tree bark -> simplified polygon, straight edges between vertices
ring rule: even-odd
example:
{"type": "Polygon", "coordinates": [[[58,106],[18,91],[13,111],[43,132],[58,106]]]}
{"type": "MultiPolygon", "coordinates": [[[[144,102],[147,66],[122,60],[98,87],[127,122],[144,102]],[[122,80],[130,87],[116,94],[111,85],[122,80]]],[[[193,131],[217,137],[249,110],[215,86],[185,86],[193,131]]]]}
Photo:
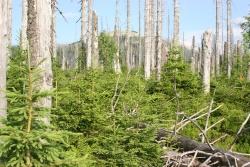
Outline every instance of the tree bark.
{"type": "Polygon", "coordinates": [[[162,25],[163,5],[163,1],[161,0],[157,0],[157,24],[156,35],[157,33],[156,38],[156,44],[157,50],[156,48],[157,62],[157,79],[160,80],[161,76],[161,68],[162,52],[162,25]]]}
{"type": "Polygon", "coordinates": [[[180,15],[179,11],[180,13],[179,8],[179,2],[178,0],[174,0],[174,31],[173,36],[174,34],[173,39],[173,44],[175,45],[179,45],[179,31],[180,33],[179,26],[179,15],[180,15]]]}
{"type": "Polygon", "coordinates": [[[27,31],[27,6],[28,8],[27,0],[22,0],[22,20],[21,29],[20,44],[21,49],[26,50],[28,49],[27,31]]]}
{"type": "Polygon", "coordinates": [[[93,19],[93,15],[92,8],[93,10],[92,5],[93,5],[92,0],[88,0],[88,31],[87,46],[87,69],[90,69],[92,64],[92,29],[93,23],[92,25],[93,19]]]}
{"type": "Polygon", "coordinates": [[[91,37],[93,37],[92,42],[93,42],[92,45],[92,53],[93,57],[92,62],[93,68],[95,69],[99,68],[99,57],[98,42],[98,18],[97,14],[93,11],[93,31],[92,29],[93,33],[92,31],[93,36],[91,37]]]}
{"type": "Polygon", "coordinates": [[[150,25],[150,0],[145,0],[145,12],[144,17],[145,22],[144,27],[144,36],[145,48],[144,46],[145,51],[144,66],[144,71],[145,79],[149,79],[151,75],[151,50],[151,42],[150,25]]]}
{"type": "Polygon", "coordinates": [[[211,49],[212,37],[211,33],[206,31],[203,35],[202,48],[203,65],[203,81],[204,93],[207,94],[210,92],[210,78],[211,62],[211,49]]]}
{"type": "Polygon", "coordinates": [[[0,34],[0,118],[5,118],[6,116],[7,108],[6,89],[6,80],[7,64],[9,53],[8,46],[9,48],[11,40],[10,37],[12,35],[8,34],[11,32],[11,20],[8,19],[8,17],[11,17],[10,12],[9,5],[12,3],[8,2],[11,0],[1,0],[0,5],[0,31],[1,29],[0,34]]]}
{"type": "MultiPolygon", "coordinates": [[[[36,84],[36,89],[43,91],[48,91],[52,89],[52,81],[53,77],[52,72],[52,66],[50,50],[50,46],[51,18],[50,20],[52,14],[51,7],[51,0],[35,1],[37,0],[28,0],[28,19],[27,32],[27,36],[29,43],[30,62],[32,67],[38,67],[41,71],[39,75],[40,79],[36,84]]],[[[52,97],[45,97],[38,102],[38,106],[46,108],[51,108],[52,102],[52,97]]],[[[43,121],[47,124],[49,124],[49,117],[45,117],[43,121]]]]}
{"type": "Polygon", "coordinates": [[[219,76],[220,74],[220,57],[222,52],[221,51],[221,37],[220,33],[221,27],[221,4],[222,4],[221,0],[216,0],[216,41],[215,48],[216,46],[215,50],[216,66],[215,65],[216,69],[216,76],[219,76]]]}
{"type": "Polygon", "coordinates": [[[232,19],[231,21],[232,17],[231,4],[232,3],[231,0],[227,0],[227,60],[228,58],[227,74],[228,78],[231,78],[232,66],[232,40],[231,42],[232,38],[232,19]]]}

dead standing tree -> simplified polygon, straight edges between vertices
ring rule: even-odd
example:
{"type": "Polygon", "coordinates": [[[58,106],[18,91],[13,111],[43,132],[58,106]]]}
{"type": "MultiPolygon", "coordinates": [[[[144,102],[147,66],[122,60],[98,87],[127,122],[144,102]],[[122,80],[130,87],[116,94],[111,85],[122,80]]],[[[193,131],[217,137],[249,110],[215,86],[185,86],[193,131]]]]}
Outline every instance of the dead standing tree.
{"type": "MultiPolygon", "coordinates": [[[[52,14],[51,7],[51,0],[38,1],[32,0],[28,0],[28,7],[27,14],[28,12],[28,17],[27,36],[29,44],[29,49],[31,66],[39,68],[41,71],[39,80],[36,84],[36,89],[43,91],[48,91],[52,89],[52,81],[53,77],[52,72],[52,66],[50,50],[50,45],[51,37],[50,39],[51,25],[51,18],[50,20],[52,14]]],[[[52,97],[45,97],[39,101],[39,106],[50,109],[52,104],[52,97]]],[[[48,124],[49,122],[49,117],[44,118],[44,122],[48,124]]]]}
{"type": "Polygon", "coordinates": [[[211,53],[212,37],[211,32],[206,31],[203,35],[202,45],[202,49],[203,65],[203,81],[204,93],[207,94],[210,92],[210,78],[211,62],[211,53]]]}
{"type": "Polygon", "coordinates": [[[6,89],[6,83],[7,75],[6,77],[7,70],[7,66],[8,58],[10,53],[8,47],[10,46],[11,42],[11,22],[12,18],[11,11],[12,11],[11,4],[12,4],[11,0],[2,0],[0,3],[0,49],[0,119],[6,117],[7,108],[6,89]]]}
{"type": "Polygon", "coordinates": [[[144,6],[145,10],[144,15],[144,23],[145,21],[144,28],[144,36],[145,48],[144,46],[145,51],[144,66],[144,71],[145,79],[149,79],[151,75],[151,42],[150,25],[150,0],[145,0],[145,4],[144,6]]]}
{"type": "Polygon", "coordinates": [[[163,9],[163,0],[157,0],[157,17],[156,34],[156,56],[157,64],[156,62],[157,68],[157,79],[160,80],[161,74],[161,68],[162,52],[162,25],[163,9]]]}

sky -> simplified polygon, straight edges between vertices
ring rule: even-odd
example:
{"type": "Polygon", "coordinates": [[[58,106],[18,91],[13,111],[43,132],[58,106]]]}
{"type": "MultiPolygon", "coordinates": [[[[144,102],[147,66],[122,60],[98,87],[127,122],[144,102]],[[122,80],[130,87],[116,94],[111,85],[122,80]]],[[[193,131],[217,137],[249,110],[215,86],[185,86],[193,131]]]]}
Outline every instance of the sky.
{"type": "MultiPolygon", "coordinates": [[[[196,39],[200,39],[201,35],[205,30],[209,30],[215,33],[215,0],[180,0],[180,26],[181,38],[184,42],[186,46],[190,46],[193,35],[196,36],[196,39]]],[[[58,0],[58,9],[63,12],[66,20],[57,12],[57,23],[56,27],[57,37],[57,42],[60,44],[71,43],[79,40],[81,28],[80,22],[77,23],[81,15],[80,10],[81,6],[79,2],[81,0],[58,0]]],[[[115,0],[94,0],[94,5],[93,7],[99,17],[99,31],[107,30],[112,31],[114,26],[115,8],[115,0]]],[[[244,20],[243,17],[248,15],[250,11],[250,0],[232,0],[232,11],[233,25],[234,41],[241,39],[241,30],[239,24],[244,20]]],[[[21,6],[22,0],[13,0],[13,43],[17,44],[19,40],[20,29],[21,25],[21,6]]],[[[166,39],[168,35],[167,24],[168,14],[170,17],[170,34],[172,34],[173,24],[173,0],[164,0],[164,9],[163,32],[163,37],[166,39]]],[[[131,26],[133,31],[138,31],[139,23],[138,19],[139,15],[139,0],[131,0],[131,26]]],[[[120,25],[123,30],[126,26],[126,0],[119,0],[119,9],[120,25]]],[[[142,24],[141,30],[143,33],[144,0],[141,0],[142,24]]],[[[226,27],[226,0],[222,0],[224,5],[224,30],[226,27]]]]}

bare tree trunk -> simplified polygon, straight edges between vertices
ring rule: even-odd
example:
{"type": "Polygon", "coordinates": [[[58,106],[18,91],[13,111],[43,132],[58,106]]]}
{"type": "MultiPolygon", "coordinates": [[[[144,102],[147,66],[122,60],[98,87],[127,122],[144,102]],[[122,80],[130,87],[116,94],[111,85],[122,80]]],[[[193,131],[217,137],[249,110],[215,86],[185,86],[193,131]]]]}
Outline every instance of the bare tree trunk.
{"type": "Polygon", "coordinates": [[[2,118],[6,117],[7,108],[6,89],[6,80],[7,64],[9,53],[8,48],[10,45],[10,37],[11,27],[11,20],[8,20],[8,17],[11,17],[10,13],[9,9],[10,11],[9,5],[12,4],[8,1],[10,0],[1,0],[0,3],[0,31],[1,29],[0,34],[0,118],[2,118]]]}
{"type": "Polygon", "coordinates": [[[27,5],[27,0],[22,0],[22,19],[21,32],[20,41],[20,45],[21,49],[26,50],[28,49],[27,31],[27,7],[28,3],[27,5]]]}
{"type": "Polygon", "coordinates": [[[51,46],[50,51],[53,58],[56,58],[56,6],[57,0],[51,0],[51,8],[52,12],[51,21],[51,46]]]}
{"type": "Polygon", "coordinates": [[[203,81],[204,93],[207,94],[210,92],[210,76],[211,56],[211,51],[212,37],[211,33],[206,31],[203,35],[202,48],[203,64],[203,81]]]}
{"type": "Polygon", "coordinates": [[[243,57],[242,45],[240,40],[238,40],[237,43],[237,48],[236,50],[237,54],[237,58],[238,56],[240,67],[242,65],[243,57]]]}
{"type": "Polygon", "coordinates": [[[192,45],[192,49],[191,64],[191,70],[194,74],[195,73],[196,65],[196,59],[195,46],[196,48],[195,43],[195,36],[193,36],[192,45]]]}
{"type": "MultiPolygon", "coordinates": [[[[8,0],[8,4],[7,4],[8,6],[7,11],[8,9],[7,19],[7,23],[8,27],[7,28],[8,32],[7,37],[8,35],[8,46],[11,47],[12,41],[12,0],[8,0]]],[[[11,48],[8,49],[8,54],[7,61],[8,63],[9,57],[11,54],[11,48]]]]}
{"type": "Polygon", "coordinates": [[[93,41],[92,46],[92,53],[93,57],[92,62],[93,68],[96,69],[99,67],[99,57],[98,42],[98,17],[94,11],[93,12],[93,33],[91,34],[93,34],[92,38],[93,36],[92,43],[93,41]]]}
{"type": "Polygon", "coordinates": [[[222,52],[221,51],[221,42],[220,38],[221,38],[220,34],[221,24],[221,17],[220,15],[221,11],[221,7],[222,3],[221,0],[216,0],[216,45],[215,43],[216,47],[215,50],[216,66],[216,76],[219,76],[220,74],[220,57],[222,52]]]}
{"type": "Polygon", "coordinates": [[[127,0],[127,25],[126,40],[126,62],[128,71],[132,70],[131,69],[131,62],[130,58],[131,54],[130,37],[130,26],[131,20],[130,5],[130,0],[127,0]]]}
{"type": "Polygon", "coordinates": [[[139,0],[139,49],[138,47],[139,52],[138,57],[139,55],[139,64],[138,62],[140,68],[142,65],[142,50],[141,35],[141,0],[139,0]]]}
{"type": "Polygon", "coordinates": [[[86,43],[86,21],[87,23],[86,16],[86,0],[81,0],[81,40],[85,45],[86,43]]]}
{"type": "MultiPolygon", "coordinates": [[[[28,0],[28,17],[27,36],[29,43],[30,56],[31,66],[33,67],[37,67],[41,69],[40,75],[40,79],[37,83],[36,89],[43,91],[47,91],[52,89],[52,78],[53,80],[52,71],[52,67],[50,49],[50,44],[51,18],[50,20],[52,14],[51,7],[51,0],[35,1],[37,0],[28,0]]],[[[45,97],[39,101],[38,105],[45,108],[51,108],[52,102],[52,97],[45,97]]],[[[43,121],[47,124],[49,124],[49,118],[45,117],[43,121]]]]}
{"type": "Polygon", "coordinates": [[[118,26],[119,28],[119,16],[118,12],[119,12],[118,8],[119,4],[119,0],[116,0],[116,8],[115,21],[114,34],[114,38],[116,42],[117,45],[117,49],[116,54],[114,60],[114,69],[117,74],[121,73],[120,60],[119,62],[120,54],[120,34],[117,32],[119,32],[118,28],[119,30],[118,26]]]}
{"type": "Polygon", "coordinates": [[[201,72],[201,66],[202,56],[202,52],[200,46],[198,49],[197,57],[196,61],[197,59],[196,65],[197,73],[200,74],[201,72]]]}
{"type": "Polygon", "coordinates": [[[88,37],[87,42],[87,69],[90,69],[92,64],[92,25],[93,27],[92,22],[93,18],[92,5],[93,5],[92,0],[88,0],[88,34],[87,39],[88,37]]]}
{"type": "Polygon", "coordinates": [[[151,33],[151,71],[155,71],[156,67],[156,39],[155,24],[155,0],[151,0],[150,3],[151,1],[150,6],[150,17],[151,33]]]}
{"type": "Polygon", "coordinates": [[[65,60],[66,62],[65,57],[65,48],[62,48],[62,65],[61,66],[62,70],[65,70],[66,68],[65,66],[66,64],[65,60]]]}
{"type": "Polygon", "coordinates": [[[170,39],[170,16],[168,11],[168,17],[167,24],[168,38],[168,45],[170,48],[170,42],[171,44],[170,39]]]}
{"type": "Polygon", "coordinates": [[[145,16],[144,21],[145,19],[144,28],[144,40],[145,44],[144,48],[145,50],[144,67],[144,71],[145,79],[149,79],[151,75],[151,50],[151,44],[150,23],[150,1],[152,0],[145,0],[145,13],[144,11],[145,16]]]}
{"type": "Polygon", "coordinates": [[[227,72],[228,78],[231,78],[232,64],[232,45],[231,47],[232,40],[231,42],[232,38],[232,28],[231,23],[232,25],[231,16],[232,18],[231,3],[232,3],[231,0],[227,0],[227,49],[228,67],[227,72]]]}
{"type": "Polygon", "coordinates": [[[179,30],[180,32],[179,27],[179,15],[180,15],[179,11],[180,13],[179,8],[179,2],[178,0],[174,0],[174,31],[173,36],[174,34],[173,39],[174,46],[175,45],[179,45],[179,30]]]}
{"type": "Polygon", "coordinates": [[[157,24],[156,35],[157,33],[156,38],[156,42],[157,50],[156,48],[157,62],[157,79],[160,80],[161,76],[161,68],[162,52],[162,26],[163,4],[163,0],[157,0],[157,24]]]}

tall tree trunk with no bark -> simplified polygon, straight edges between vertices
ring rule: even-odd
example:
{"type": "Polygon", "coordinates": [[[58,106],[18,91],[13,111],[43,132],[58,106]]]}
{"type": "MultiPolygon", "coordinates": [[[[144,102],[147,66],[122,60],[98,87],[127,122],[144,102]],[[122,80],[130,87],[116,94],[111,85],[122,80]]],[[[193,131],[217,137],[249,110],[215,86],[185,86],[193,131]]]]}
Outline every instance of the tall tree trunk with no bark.
{"type": "Polygon", "coordinates": [[[145,4],[144,21],[145,19],[144,28],[144,40],[145,44],[144,48],[145,50],[144,67],[144,71],[145,79],[149,79],[151,74],[151,50],[151,42],[150,25],[150,1],[152,0],[145,0],[145,4]]]}
{"type": "Polygon", "coordinates": [[[157,79],[160,80],[161,74],[161,68],[162,52],[162,26],[163,4],[163,0],[157,0],[157,24],[156,35],[157,33],[156,38],[156,46],[157,46],[156,50],[157,64],[156,62],[157,66],[157,79]]]}
{"type": "Polygon", "coordinates": [[[216,0],[216,39],[215,43],[216,41],[215,48],[216,46],[215,50],[216,66],[215,65],[216,69],[216,76],[219,76],[220,74],[220,62],[221,52],[222,54],[221,49],[221,36],[220,32],[221,28],[221,7],[222,3],[221,0],[216,0]]]}
{"type": "Polygon", "coordinates": [[[21,29],[20,44],[21,49],[26,50],[28,49],[27,31],[27,6],[28,8],[27,0],[22,0],[22,18],[21,29]]]}
{"type": "Polygon", "coordinates": [[[93,11],[93,26],[92,35],[93,33],[92,38],[92,53],[93,57],[92,62],[93,68],[95,69],[99,68],[99,57],[98,42],[98,17],[96,13],[96,12],[93,11]]]}
{"type": "Polygon", "coordinates": [[[116,9],[115,20],[114,35],[114,40],[115,40],[117,45],[117,49],[116,54],[114,60],[114,69],[117,74],[121,73],[120,60],[119,62],[120,54],[120,42],[119,38],[120,40],[119,27],[119,16],[118,12],[119,12],[118,8],[119,4],[119,0],[116,0],[116,9]]]}
{"type": "Polygon", "coordinates": [[[7,108],[6,89],[6,80],[7,64],[9,53],[10,53],[9,50],[8,50],[11,43],[11,18],[11,0],[1,0],[0,3],[0,49],[0,119],[6,117],[7,108]]]}
{"type": "Polygon", "coordinates": [[[130,28],[131,20],[130,5],[130,0],[127,0],[127,25],[126,40],[126,62],[128,71],[132,70],[131,69],[131,62],[130,58],[131,54],[130,37],[130,28]]]}
{"type": "Polygon", "coordinates": [[[92,0],[88,0],[88,29],[87,44],[87,69],[90,69],[92,64],[92,25],[93,27],[92,23],[93,17],[92,7],[93,3],[92,3],[93,1],[92,0]]]}
{"type": "MultiPolygon", "coordinates": [[[[28,17],[27,36],[29,43],[30,61],[32,67],[37,67],[41,70],[40,74],[40,80],[36,84],[36,89],[43,91],[48,91],[52,89],[52,81],[53,77],[52,72],[52,66],[50,50],[50,43],[51,39],[50,35],[51,29],[51,18],[50,20],[52,14],[51,7],[51,0],[35,1],[37,0],[28,0],[28,17]]],[[[45,97],[39,101],[38,106],[46,108],[51,108],[52,104],[52,97],[45,97]]],[[[49,116],[42,118],[45,123],[49,124],[49,116]]]]}
{"type": "Polygon", "coordinates": [[[202,48],[203,65],[203,81],[204,93],[207,94],[210,92],[210,78],[211,62],[211,57],[212,51],[211,47],[212,43],[212,37],[211,33],[206,31],[203,35],[202,48]]]}
{"type": "Polygon", "coordinates": [[[231,16],[232,18],[231,3],[232,3],[231,0],[227,0],[227,52],[228,66],[227,70],[228,70],[227,72],[228,78],[231,78],[232,66],[232,40],[231,42],[232,38],[232,27],[231,23],[232,25],[231,16]]]}
{"type": "Polygon", "coordinates": [[[174,27],[173,40],[173,44],[175,45],[179,45],[179,33],[180,31],[179,28],[180,30],[179,25],[179,18],[180,14],[179,11],[180,13],[179,9],[180,11],[179,6],[179,0],[173,0],[174,2],[174,27]]]}

